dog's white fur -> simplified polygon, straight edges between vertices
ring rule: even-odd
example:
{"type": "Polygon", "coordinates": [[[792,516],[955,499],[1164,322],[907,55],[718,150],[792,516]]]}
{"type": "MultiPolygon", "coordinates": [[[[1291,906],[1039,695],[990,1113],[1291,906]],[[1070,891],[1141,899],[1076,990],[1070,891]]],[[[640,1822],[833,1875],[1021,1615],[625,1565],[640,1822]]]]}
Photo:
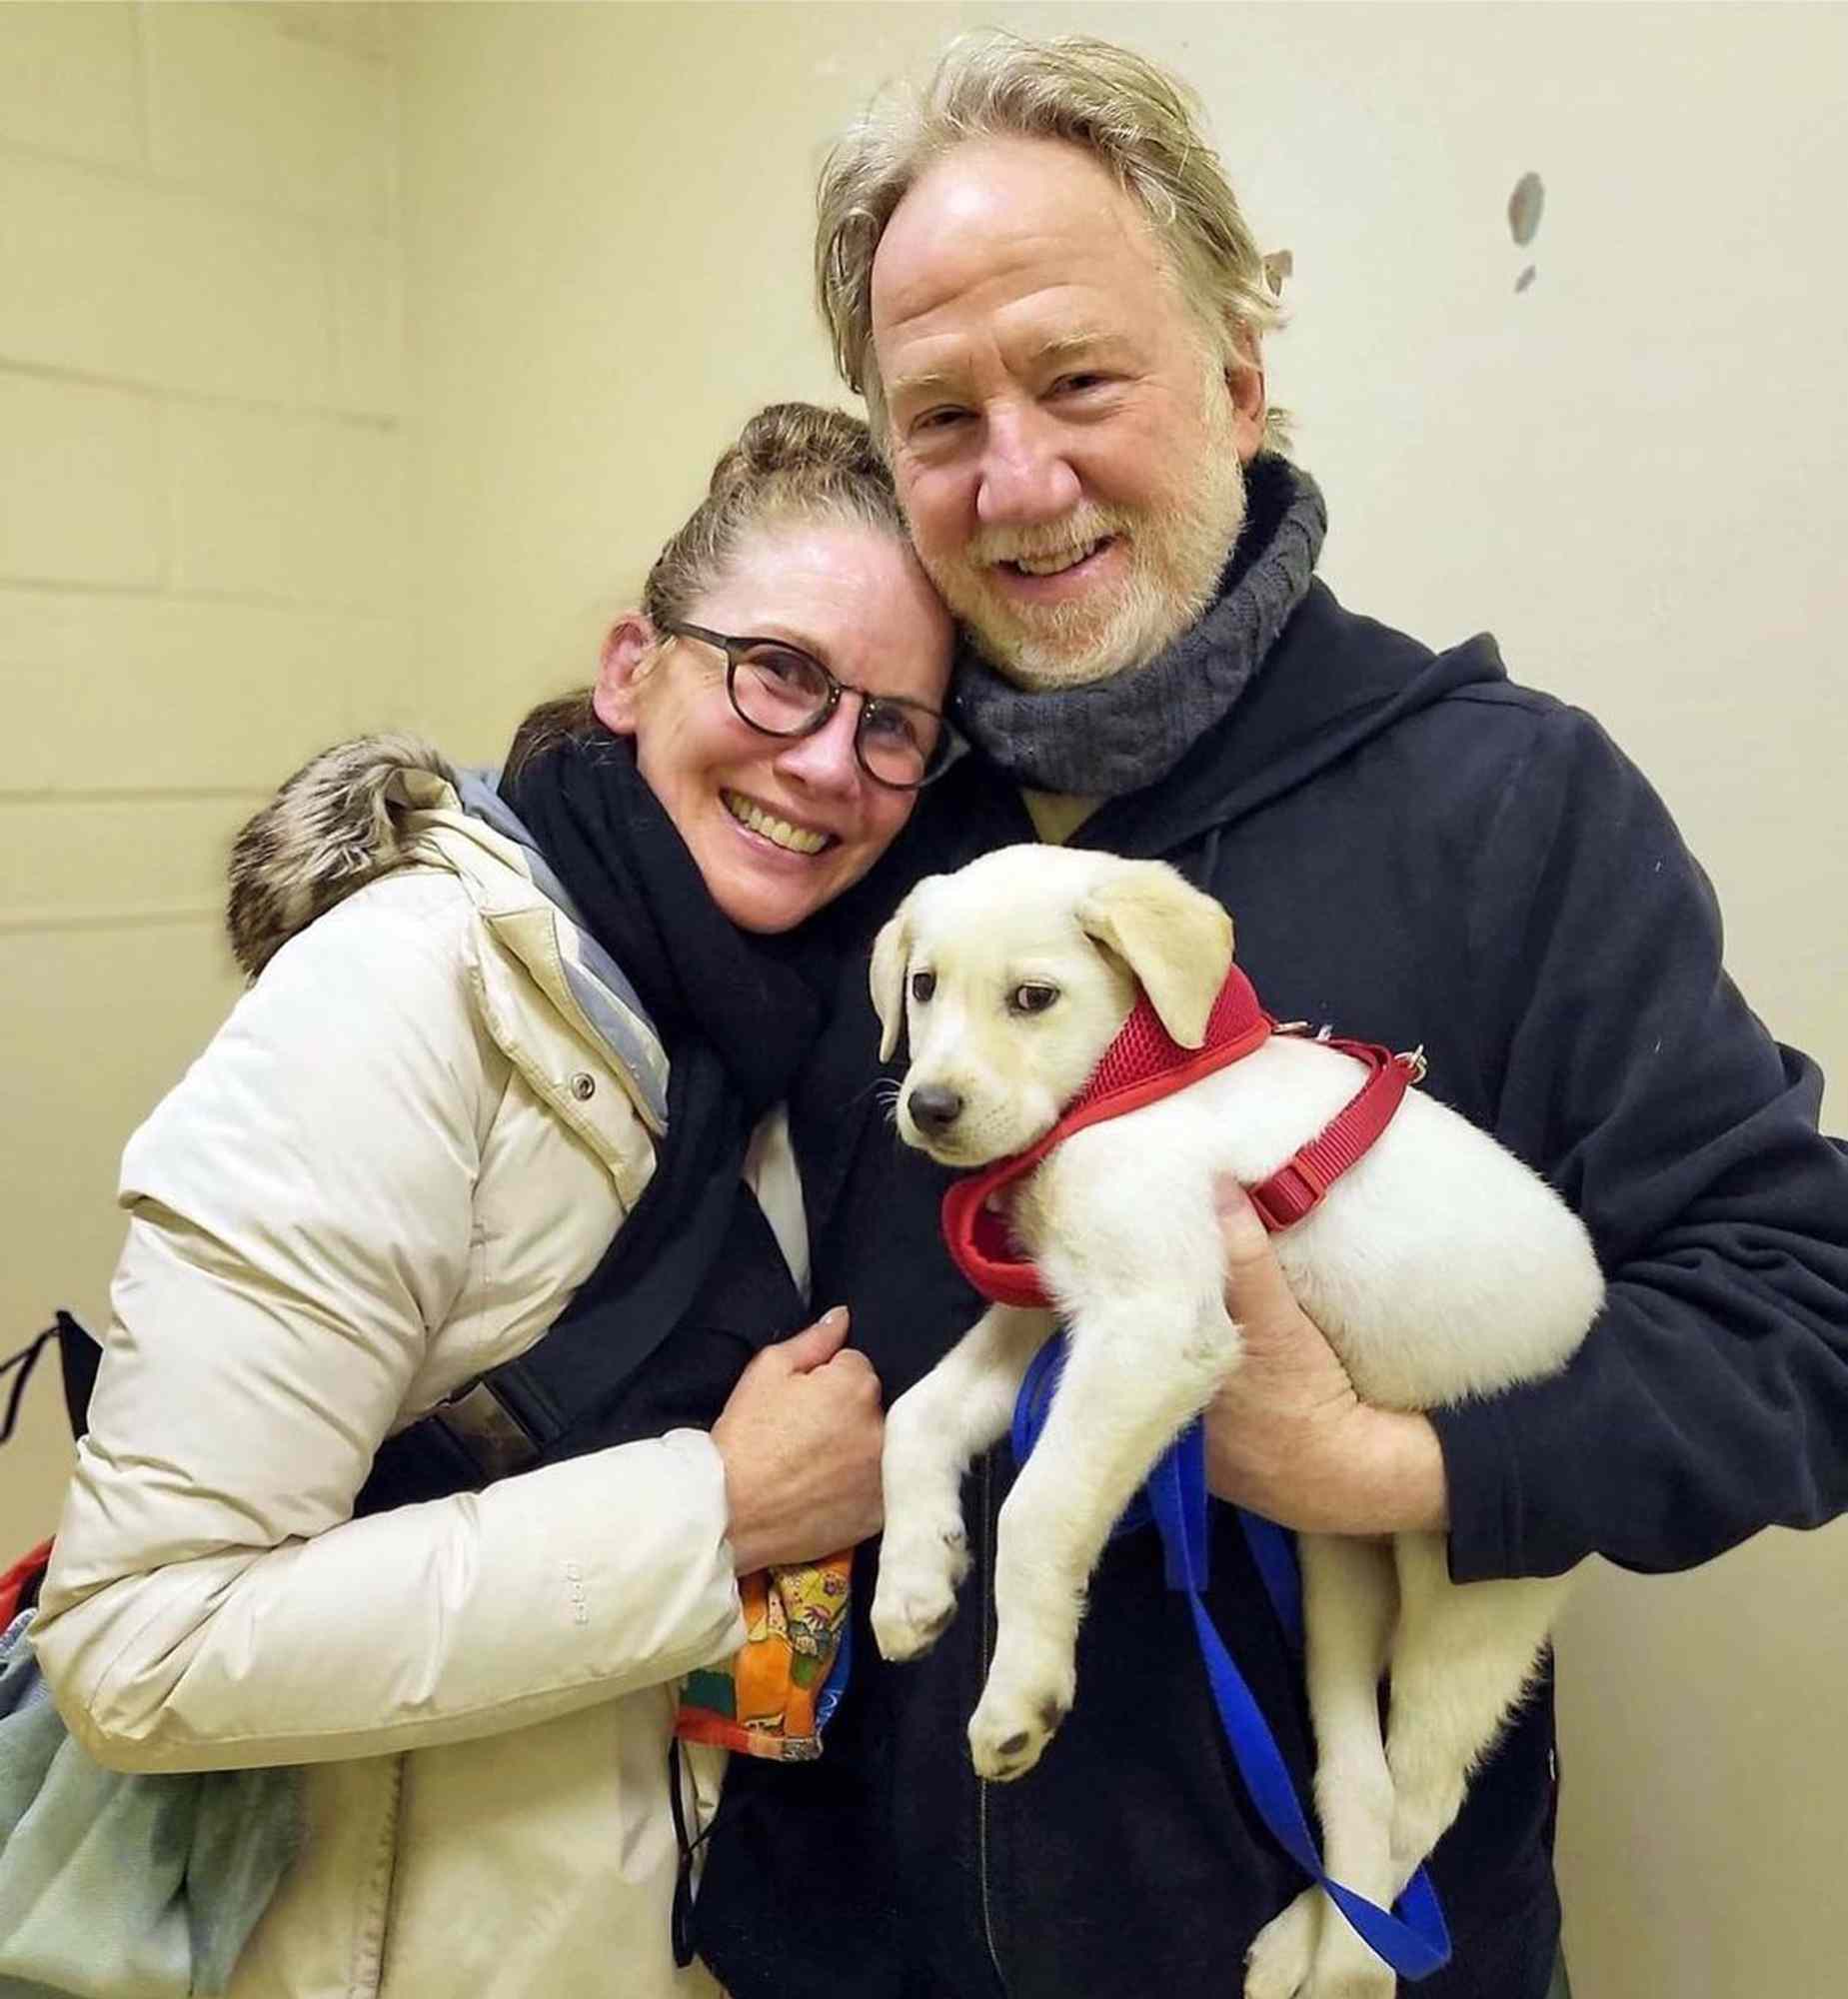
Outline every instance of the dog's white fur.
{"type": "MultiPolygon", "coordinates": [[[[1365,1077],[1360,1063],[1315,1039],[1274,1034],[1259,1050],[1173,1095],[1073,1134],[1019,1186],[1009,1224],[1036,1265],[1070,1337],[1067,1364],[1041,1437],[1001,1511],[996,1539],[994,1660],[968,1732],[977,1771],[999,1781],[1030,1770],[1074,1698],[1074,1640],[1087,1578],[1114,1521],[1160,1453],[1240,1359],[1240,1333],[1225,1312],[1212,1179],[1263,1180],[1331,1118],[1365,1077]]],[[[1062,849],[1020,846],[920,884],[877,939],[871,981],[889,1057],[907,1026],[912,1059],[897,1102],[900,1134],[943,1162],[970,1168],[1027,1147],[1085,1081],[1142,988],[1172,1037],[1195,1047],[1231,960],[1231,922],[1166,866],[1062,849]],[[926,1131],[913,1114],[921,1084],[954,1092],[960,1111],[926,1131]]],[[[1584,1337],[1603,1292],[1585,1229],[1545,1183],[1464,1119],[1414,1089],[1377,1143],[1274,1248],[1295,1296],[1336,1348],[1363,1399],[1398,1409],[1424,1409],[1557,1371],[1584,1337]]],[[[1318,1750],[1316,1793],[1329,1874],[1383,1906],[1394,1900],[1460,1807],[1469,1774],[1522,1694],[1567,1586],[1563,1579],[1450,1584],[1441,1536],[1404,1534],[1393,1540],[1302,1536],[1308,1691],[1318,1750]],[[1390,1724],[1382,1741],[1376,1686],[1390,1671],[1390,1724]]],[[[884,1462],[887,1525],[872,1624],[888,1659],[920,1655],[948,1622],[967,1558],[958,1487],[970,1459],[1003,1435],[1024,1367],[1053,1326],[1052,1312],[994,1306],[889,1414],[884,1462]]],[[[1261,1931],[1248,1958],[1245,1999],[1390,1999],[1393,1975],[1314,1889],[1261,1931]]]]}

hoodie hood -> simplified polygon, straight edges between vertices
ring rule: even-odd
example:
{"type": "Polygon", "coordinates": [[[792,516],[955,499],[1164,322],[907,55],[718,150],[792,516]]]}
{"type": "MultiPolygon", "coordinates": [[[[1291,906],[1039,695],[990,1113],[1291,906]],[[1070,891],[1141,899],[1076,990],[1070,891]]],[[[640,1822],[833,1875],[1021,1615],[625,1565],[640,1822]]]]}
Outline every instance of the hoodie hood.
{"type": "Polygon", "coordinates": [[[1493,637],[1480,634],[1442,653],[1341,607],[1324,585],[1314,581],[1236,708],[1200,738],[1162,782],[1105,801],[1082,826],[1073,844],[1142,855],[1170,855],[1217,827],[1227,826],[1282,797],[1368,744],[1469,690],[1505,689],[1506,675],[1493,637]]]}
{"type": "Polygon", "coordinates": [[[226,926],[237,964],[253,982],[277,951],[300,931],[367,884],[417,858],[418,838],[403,825],[409,811],[430,804],[434,786],[460,793],[463,780],[431,745],[410,735],[378,735],[322,752],[287,780],[274,799],[245,824],[232,845],[226,926]]]}

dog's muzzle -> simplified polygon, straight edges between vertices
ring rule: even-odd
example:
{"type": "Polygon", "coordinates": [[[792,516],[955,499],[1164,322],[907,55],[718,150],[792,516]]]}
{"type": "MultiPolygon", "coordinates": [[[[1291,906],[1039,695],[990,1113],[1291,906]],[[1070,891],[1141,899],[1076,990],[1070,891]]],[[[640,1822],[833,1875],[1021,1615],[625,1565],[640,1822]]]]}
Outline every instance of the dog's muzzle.
{"type": "Polygon", "coordinates": [[[907,1112],[919,1130],[927,1137],[942,1137],[961,1115],[965,1101],[960,1092],[944,1084],[924,1083],[912,1088],[906,1099],[907,1112]]]}

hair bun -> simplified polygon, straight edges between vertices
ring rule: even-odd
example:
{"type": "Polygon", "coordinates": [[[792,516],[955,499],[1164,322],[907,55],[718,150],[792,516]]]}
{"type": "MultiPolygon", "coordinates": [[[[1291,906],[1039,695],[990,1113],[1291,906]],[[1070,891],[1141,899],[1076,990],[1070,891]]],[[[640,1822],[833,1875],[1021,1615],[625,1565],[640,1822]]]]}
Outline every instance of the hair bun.
{"type": "Polygon", "coordinates": [[[890,470],[876,452],[867,422],[843,412],[804,403],[771,404],[752,417],[714,468],[705,499],[662,551],[648,575],[641,608],[658,630],[687,619],[694,601],[727,573],[746,537],[822,524],[861,525],[906,546],[906,529],[890,470]]]}
{"type": "Polygon", "coordinates": [[[718,459],[708,491],[715,498],[753,482],[782,475],[810,476],[832,472],[884,482],[888,474],[874,447],[868,423],[844,412],[797,401],[769,405],[750,418],[736,442],[718,459]]]}

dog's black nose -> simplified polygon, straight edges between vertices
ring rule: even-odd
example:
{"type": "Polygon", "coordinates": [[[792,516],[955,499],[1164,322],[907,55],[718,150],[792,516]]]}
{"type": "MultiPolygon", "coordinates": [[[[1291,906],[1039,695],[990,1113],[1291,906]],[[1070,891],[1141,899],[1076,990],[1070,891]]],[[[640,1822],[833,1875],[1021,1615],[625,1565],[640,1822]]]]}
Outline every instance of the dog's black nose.
{"type": "Polygon", "coordinates": [[[964,1100],[959,1092],[944,1084],[919,1084],[909,1093],[908,1108],[913,1121],[923,1131],[933,1136],[942,1135],[960,1115],[964,1100]]]}

